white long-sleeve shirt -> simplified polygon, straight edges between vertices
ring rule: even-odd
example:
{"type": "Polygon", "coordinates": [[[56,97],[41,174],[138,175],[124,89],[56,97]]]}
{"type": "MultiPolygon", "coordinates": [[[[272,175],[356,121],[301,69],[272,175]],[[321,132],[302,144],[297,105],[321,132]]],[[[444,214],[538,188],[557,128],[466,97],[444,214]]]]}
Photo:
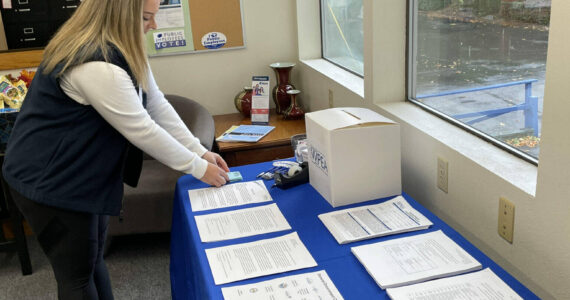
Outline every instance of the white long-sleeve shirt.
{"type": "Polygon", "coordinates": [[[208,162],[200,157],[208,150],[202,146],[197,138],[191,133],[159,89],[150,70],[146,111],[143,106],[141,97],[142,93],[138,93],[128,73],[118,66],[105,62],[96,61],[83,64],[67,70],[61,77],[60,85],[65,94],[82,105],[91,105],[102,117],[135,146],[169,167],[200,178],[205,174],[208,162]]]}

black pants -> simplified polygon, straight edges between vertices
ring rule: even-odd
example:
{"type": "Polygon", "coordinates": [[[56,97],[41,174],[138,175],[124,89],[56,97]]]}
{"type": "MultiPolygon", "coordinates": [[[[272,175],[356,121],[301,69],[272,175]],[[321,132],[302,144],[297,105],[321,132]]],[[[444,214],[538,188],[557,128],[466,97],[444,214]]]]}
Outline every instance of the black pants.
{"type": "Polygon", "coordinates": [[[107,269],[103,257],[104,244],[109,218],[108,216],[71,211],[48,206],[37,203],[26,198],[10,188],[14,201],[32,228],[43,250],[51,263],[58,286],[58,299],[113,299],[112,290],[107,269]]]}

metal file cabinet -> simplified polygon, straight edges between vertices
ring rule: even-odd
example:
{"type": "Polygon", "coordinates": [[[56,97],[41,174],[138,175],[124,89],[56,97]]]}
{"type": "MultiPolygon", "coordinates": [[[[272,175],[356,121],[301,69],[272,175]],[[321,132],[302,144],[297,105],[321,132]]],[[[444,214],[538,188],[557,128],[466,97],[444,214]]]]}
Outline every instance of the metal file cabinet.
{"type": "Polygon", "coordinates": [[[16,49],[45,46],[56,31],[72,14],[81,2],[81,0],[11,0],[11,7],[4,5],[1,9],[2,18],[8,46],[9,49],[16,49]]]}

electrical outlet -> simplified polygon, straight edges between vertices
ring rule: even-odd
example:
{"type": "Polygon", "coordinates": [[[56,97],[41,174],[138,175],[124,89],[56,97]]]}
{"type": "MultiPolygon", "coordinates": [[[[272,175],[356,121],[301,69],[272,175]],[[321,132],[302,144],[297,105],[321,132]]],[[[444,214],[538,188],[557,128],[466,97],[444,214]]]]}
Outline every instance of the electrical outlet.
{"type": "Polygon", "coordinates": [[[437,164],[437,187],[439,188],[446,193],[448,193],[448,161],[440,157],[438,157],[437,164]]]}
{"type": "Polygon", "coordinates": [[[328,100],[329,104],[328,102],[329,108],[330,108],[334,107],[334,103],[333,92],[330,88],[328,91],[328,100]]]}
{"type": "Polygon", "coordinates": [[[513,203],[504,197],[500,197],[499,202],[498,230],[499,235],[510,243],[512,244],[513,240],[514,228],[514,221],[515,207],[513,203]]]}

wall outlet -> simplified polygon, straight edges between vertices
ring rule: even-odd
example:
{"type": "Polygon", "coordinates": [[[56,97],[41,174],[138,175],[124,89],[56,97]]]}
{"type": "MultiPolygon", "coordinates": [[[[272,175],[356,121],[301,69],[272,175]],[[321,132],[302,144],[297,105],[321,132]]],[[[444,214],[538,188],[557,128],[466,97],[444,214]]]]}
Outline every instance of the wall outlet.
{"type": "Polygon", "coordinates": [[[448,161],[440,157],[438,157],[437,162],[437,187],[446,193],[448,193],[448,161]]]}
{"type": "Polygon", "coordinates": [[[504,197],[500,197],[499,202],[498,230],[499,235],[510,243],[512,244],[513,240],[514,228],[514,221],[515,207],[513,203],[504,197]]]}
{"type": "Polygon", "coordinates": [[[330,88],[328,91],[328,100],[329,104],[328,102],[329,108],[335,107],[334,106],[334,101],[333,92],[330,88]]]}

